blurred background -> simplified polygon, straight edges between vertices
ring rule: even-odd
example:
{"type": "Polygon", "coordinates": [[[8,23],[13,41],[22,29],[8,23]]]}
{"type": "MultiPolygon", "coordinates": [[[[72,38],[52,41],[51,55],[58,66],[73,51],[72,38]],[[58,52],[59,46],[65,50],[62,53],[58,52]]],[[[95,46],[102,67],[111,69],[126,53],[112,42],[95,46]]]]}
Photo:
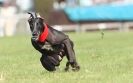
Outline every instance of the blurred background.
{"type": "Polygon", "coordinates": [[[0,0],[0,37],[8,36],[12,36],[18,34],[28,34],[30,33],[29,28],[29,24],[28,26],[27,20],[29,16],[27,13],[28,12],[38,12],[45,20],[45,22],[49,24],[55,28],[61,31],[68,32],[83,32],[90,31],[107,30],[127,31],[131,31],[133,27],[133,10],[132,12],[133,4],[133,0],[0,0]]]}
{"type": "Polygon", "coordinates": [[[133,0],[0,0],[0,83],[56,83],[72,83],[133,83],[133,23],[133,0]],[[81,67],[81,70],[78,72],[64,72],[65,65],[67,60],[65,56],[60,66],[57,71],[58,72],[50,73],[45,70],[40,63],[40,57],[41,57],[39,52],[35,50],[31,43],[31,33],[29,29],[29,25],[27,21],[29,17],[28,12],[38,12],[44,18],[45,22],[57,29],[64,32],[69,32],[65,34],[67,34],[74,43],[74,47],[77,60],[81,67]]]}

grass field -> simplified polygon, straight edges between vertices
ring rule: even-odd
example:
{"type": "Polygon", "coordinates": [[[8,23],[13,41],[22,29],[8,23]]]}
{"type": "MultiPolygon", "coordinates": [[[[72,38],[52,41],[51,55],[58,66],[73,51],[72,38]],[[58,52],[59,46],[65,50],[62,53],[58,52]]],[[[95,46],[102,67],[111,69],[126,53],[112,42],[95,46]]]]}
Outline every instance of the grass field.
{"type": "Polygon", "coordinates": [[[51,73],[45,70],[41,65],[39,60],[40,58],[40,53],[35,50],[34,49],[31,44],[30,40],[30,36],[20,36],[10,37],[0,38],[0,83],[133,83],[133,32],[126,33],[118,32],[105,32],[105,36],[102,40],[101,37],[100,32],[95,32],[93,33],[73,33],[69,34],[71,39],[74,41],[76,54],[78,61],[82,69],[78,72],[71,72],[73,71],[68,72],[64,72],[63,70],[65,66],[66,59],[63,60],[60,67],[60,70],[57,71],[53,73],[51,73]]]}

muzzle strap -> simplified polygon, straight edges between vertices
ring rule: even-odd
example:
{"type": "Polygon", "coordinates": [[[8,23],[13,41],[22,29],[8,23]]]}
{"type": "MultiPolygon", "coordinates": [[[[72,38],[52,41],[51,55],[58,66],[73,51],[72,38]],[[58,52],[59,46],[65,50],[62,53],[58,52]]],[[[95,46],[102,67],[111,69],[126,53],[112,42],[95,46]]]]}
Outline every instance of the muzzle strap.
{"type": "Polygon", "coordinates": [[[44,25],[44,29],[43,33],[39,36],[39,42],[44,42],[46,39],[48,35],[48,27],[45,23],[44,25]]]}

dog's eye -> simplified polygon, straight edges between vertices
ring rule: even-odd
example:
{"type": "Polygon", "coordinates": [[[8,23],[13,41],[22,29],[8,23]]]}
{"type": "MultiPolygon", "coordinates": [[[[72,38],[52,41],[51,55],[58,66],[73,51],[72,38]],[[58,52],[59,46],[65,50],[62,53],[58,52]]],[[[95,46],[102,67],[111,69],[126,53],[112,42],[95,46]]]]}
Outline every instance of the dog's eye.
{"type": "Polygon", "coordinates": [[[37,27],[39,24],[40,23],[36,23],[37,27]]]}
{"type": "Polygon", "coordinates": [[[28,22],[31,22],[31,19],[28,19],[28,22]]]}

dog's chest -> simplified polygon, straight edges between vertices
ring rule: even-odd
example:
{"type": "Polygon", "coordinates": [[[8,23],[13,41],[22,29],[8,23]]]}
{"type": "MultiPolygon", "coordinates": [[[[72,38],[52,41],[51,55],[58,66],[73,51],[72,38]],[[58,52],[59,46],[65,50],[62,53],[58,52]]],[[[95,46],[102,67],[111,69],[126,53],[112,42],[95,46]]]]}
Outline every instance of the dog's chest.
{"type": "MultiPolygon", "coordinates": [[[[51,44],[47,42],[43,43],[36,43],[40,50],[41,49],[42,50],[53,51],[53,48],[51,44]]],[[[34,45],[34,47],[35,47],[35,46],[34,45]]]]}
{"type": "Polygon", "coordinates": [[[45,42],[45,43],[41,45],[41,49],[53,51],[54,50],[51,44],[47,42],[45,42]]]}
{"type": "Polygon", "coordinates": [[[55,45],[51,45],[49,42],[45,41],[44,43],[40,43],[38,42],[32,41],[32,44],[35,49],[42,52],[42,53],[45,52],[45,53],[49,51],[50,52],[58,53],[63,49],[62,44],[55,45]]]}

